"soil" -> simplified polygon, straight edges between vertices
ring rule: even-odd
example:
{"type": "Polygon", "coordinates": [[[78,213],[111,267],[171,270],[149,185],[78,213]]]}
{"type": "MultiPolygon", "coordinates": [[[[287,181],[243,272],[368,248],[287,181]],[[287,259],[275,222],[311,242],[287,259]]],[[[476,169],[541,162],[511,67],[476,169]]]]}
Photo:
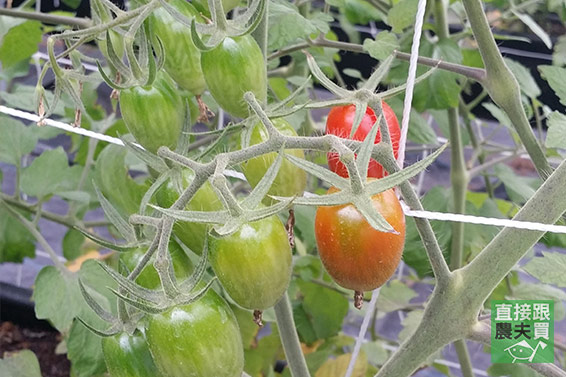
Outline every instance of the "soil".
{"type": "Polygon", "coordinates": [[[7,352],[15,352],[26,349],[32,350],[38,359],[43,377],[68,377],[70,374],[70,363],[65,354],[56,354],[55,349],[61,340],[61,336],[58,332],[26,328],[23,328],[11,322],[0,322],[0,356],[2,356],[7,352]]]}

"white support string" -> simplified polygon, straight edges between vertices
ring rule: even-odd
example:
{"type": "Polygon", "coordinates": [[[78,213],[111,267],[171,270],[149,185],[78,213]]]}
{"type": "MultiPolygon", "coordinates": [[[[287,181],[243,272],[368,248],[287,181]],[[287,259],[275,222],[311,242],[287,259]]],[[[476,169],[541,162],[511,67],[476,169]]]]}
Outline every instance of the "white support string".
{"type": "MultiPolygon", "coordinates": [[[[461,222],[480,225],[487,225],[548,232],[566,234],[566,226],[539,223],[497,218],[491,218],[478,216],[436,212],[428,211],[420,211],[412,210],[402,202],[402,207],[406,216],[435,220],[461,222]]],[[[50,119],[46,118],[44,120],[46,125],[84,136],[93,138],[114,144],[123,146],[124,144],[120,139],[88,130],[68,124],[50,119]]],[[[34,114],[0,105],[0,113],[4,113],[18,118],[36,122],[40,120],[40,117],[34,114]]],[[[225,170],[225,175],[245,181],[245,177],[242,173],[232,170],[225,170]]],[[[308,192],[304,192],[305,197],[318,196],[308,192]]]]}
{"type": "Polygon", "coordinates": [[[417,69],[417,62],[419,54],[419,49],[426,6],[426,0],[419,0],[415,23],[409,66],[407,85],[405,93],[402,122],[401,135],[399,145],[397,164],[402,168],[404,164],[406,144],[413,96],[417,69]]]}

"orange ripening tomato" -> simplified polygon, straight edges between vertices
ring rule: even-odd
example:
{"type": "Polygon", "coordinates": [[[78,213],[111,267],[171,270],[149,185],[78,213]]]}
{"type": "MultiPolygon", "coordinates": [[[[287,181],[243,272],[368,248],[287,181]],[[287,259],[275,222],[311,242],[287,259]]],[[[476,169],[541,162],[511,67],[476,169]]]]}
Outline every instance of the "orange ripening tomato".
{"type": "MultiPolygon", "coordinates": [[[[349,139],[355,115],[355,105],[347,105],[332,108],[328,116],[326,124],[326,133],[349,139]]],[[[382,107],[384,116],[387,123],[394,153],[396,159],[398,154],[400,135],[400,129],[397,117],[389,105],[382,100],[382,107]]],[[[353,137],[354,140],[363,141],[371,130],[378,118],[372,108],[367,107],[366,112],[363,117],[357,130],[353,137]]],[[[346,167],[339,159],[338,153],[332,152],[327,153],[327,159],[330,170],[343,177],[348,177],[348,172],[346,167]]],[[[368,177],[381,178],[387,174],[383,167],[375,160],[371,158],[368,170],[368,177]]],[[[374,144],[378,144],[381,140],[380,130],[378,130],[374,144]]]]}
{"type": "MultiPolygon", "coordinates": [[[[398,233],[391,233],[381,232],[373,228],[352,204],[325,207],[321,206],[317,210],[315,220],[315,235],[320,257],[324,266],[336,283],[345,288],[355,290],[358,297],[364,291],[373,290],[383,285],[394,273],[401,259],[405,240],[405,217],[399,201],[393,189],[372,196],[373,206],[398,233]]],[[[329,194],[340,191],[333,187],[328,190],[329,194]]]]}

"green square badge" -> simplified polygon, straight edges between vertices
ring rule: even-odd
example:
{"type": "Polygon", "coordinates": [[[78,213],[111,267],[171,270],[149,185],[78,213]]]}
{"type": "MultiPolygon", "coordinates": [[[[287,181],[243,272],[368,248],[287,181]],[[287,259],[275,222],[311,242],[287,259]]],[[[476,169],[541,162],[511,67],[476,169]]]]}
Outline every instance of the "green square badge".
{"type": "Polygon", "coordinates": [[[492,300],[491,305],[491,362],[496,363],[554,363],[554,301],[550,300],[492,300]]]}

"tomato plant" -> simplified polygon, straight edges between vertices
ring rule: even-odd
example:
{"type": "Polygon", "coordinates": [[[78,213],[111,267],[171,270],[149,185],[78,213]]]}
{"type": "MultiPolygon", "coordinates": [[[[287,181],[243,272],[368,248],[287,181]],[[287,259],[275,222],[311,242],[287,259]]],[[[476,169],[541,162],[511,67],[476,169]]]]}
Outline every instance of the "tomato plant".
{"type": "MultiPolygon", "coordinates": [[[[355,115],[355,105],[347,105],[332,108],[329,113],[326,123],[326,132],[343,138],[350,138],[353,123],[355,115]]],[[[400,133],[400,127],[396,115],[388,104],[382,101],[383,115],[387,124],[395,157],[398,156],[400,133]]],[[[353,137],[354,140],[364,140],[377,120],[377,116],[372,108],[368,107],[353,137]]],[[[338,153],[330,152],[327,155],[328,164],[331,170],[343,177],[348,177],[348,172],[345,165],[339,159],[338,153]]],[[[387,174],[383,167],[376,161],[371,159],[368,170],[368,177],[380,178],[387,174]]],[[[379,143],[382,139],[379,130],[375,139],[375,144],[379,143]]]]}
{"type": "Polygon", "coordinates": [[[158,370],[154,362],[144,335],[142,331],[137,330],[131,335],[123,333],[114,336],[102,338],[102,348],[107,368],[111,377],[158,377],[163,376],[158,370]]]}
{"type": "Polygon", "coordinates": [[[155,315],[150,317],[146,333],[149,348],[159,369],[165,376],[176,377],[194,376],[203,377],[213,376],[224,377],[235,377],[241,375],[244,363],[242,341],[238,324],[230,308],[224,300],[210,289],[202,298],[188,305],[174,307],[165,313],[155,315]]]}
{"type": "MultiPolygon", "coordinates": [[[[269,195],[289,197],[297,195],[302,195],[306,186],[306,172],[287,160],[284,160],[273,183],[268,193],[269,195]]],[[[248,181],[252,187],[256,186],[276,159],[276,153],[271,153],[263,156],[248,160],[242,164],[242,169],[248,181]]],[[[268,137],[267,131],[262,123],[254,125],[248,144],[253,145],[267,141],[268,137]]],[[[277,118],[272,120],[273,124],[279,132],[285,135],[292,136],[298,136],[292,125],[282,118],[277,118]]],[[[301,150],[287,150],[286,153],[304,159],[304,152],[301,150]]]]}
{"type": "MultiPolygon", "coordinates": [[[[180,87],[187,90],[193,94],[200,95],[205,89],[206,85],[200,64],[200,52],[194,44],[191,38],[190,31],[186,26],[179,22],[164,9],[160,8],[153,12],[150,18],[150,22],[153,32],[159,39],[163,47],[165,55],[164,69],[180,87]]],[[[181,0],[176,0],[169,3],[189,19],[196,17],[199,18],[199,13],[192,4],[181,0]]]]}
{"type": "Polygon", "coordinates": [[[244,93],[251,91],[261,103],[266,100],[267,92],[266,69],[263,63],[263,54],[255,41],[250,35],[232,38],[226,38],[216,47],[209,51],[203,51],[201,55],[202,68],[207,85],[211,94],[222,108],[234,116],[245,117],[249,115],[248,105],[243,98],[244,93]]]}
{"type": "MultiPolygon", "coordinates": [[[[181,241],[194,252],[200,255],[203,249],[204,243],[207,233],[208,226],[202,223],[178,221],[174,227],[174,231],[181,241]]],[[[170,179],[156,194],[156,199],[159,206],[166,207],[170,207],[179,197],[179,192],[187,188],[194,178],[194,173],[188,169],[184,169],[176,179],[170,179]]],[[[212,211],[221,209],[222,205],[211,185],[207,182],[200,188],[192,199],[184,208],[188,210],[199,211],[212,211]]]]}
{"type": "MultiPolygon", "coordinates": [[[[393,189],[372,196],[372,203],[374,207],[394,229],[396,233],[385,233],[372,228],[369,224],[353,205],[319,207],[316,214],[315,223],[315,233],[320,257],[326,269],[335,281],[343,287],[361,292],[375,289],[383,285],[394,273],[401,259],[405,238],[405,216],[393,189]]],[[[330,188],[329,193],[337,192],[335,188],[330,188]]]]}
{"type": "MultiPolygon", "coordinates": [[[[193,3],[196,8],[204,15],[208,17],[210,17],[210,11],[207,0],[195,0],[193,3]]],[[[237,0],[222,0],[222,2],[223,8],[225,12],[229,12],[239,5],[241,1],[237,0]]]]}
{"type": "Polygon", "coordinates": [[[184,104],[181,96],[177,93],[171,80],[166,74],[161,74],[151,86],[137,86],[120,91],[120,107],[123,118],[129,131],[142,146],[154,154],[160,146],[166,146],[175,149],[183,124],[185,115],[184,104]]]}
{"type": "Polygon", "coordinates": [[[210,262],[217,277],[232,299],[239,305],[247,309],[264,310],[274,305],[281,297],[286,290],[291,277],[291,252],[285,228],[277,217],[273,216],[268,218],[243,225],[237,232],[229,236],[223,237],[209,236],[210,262]]]}

